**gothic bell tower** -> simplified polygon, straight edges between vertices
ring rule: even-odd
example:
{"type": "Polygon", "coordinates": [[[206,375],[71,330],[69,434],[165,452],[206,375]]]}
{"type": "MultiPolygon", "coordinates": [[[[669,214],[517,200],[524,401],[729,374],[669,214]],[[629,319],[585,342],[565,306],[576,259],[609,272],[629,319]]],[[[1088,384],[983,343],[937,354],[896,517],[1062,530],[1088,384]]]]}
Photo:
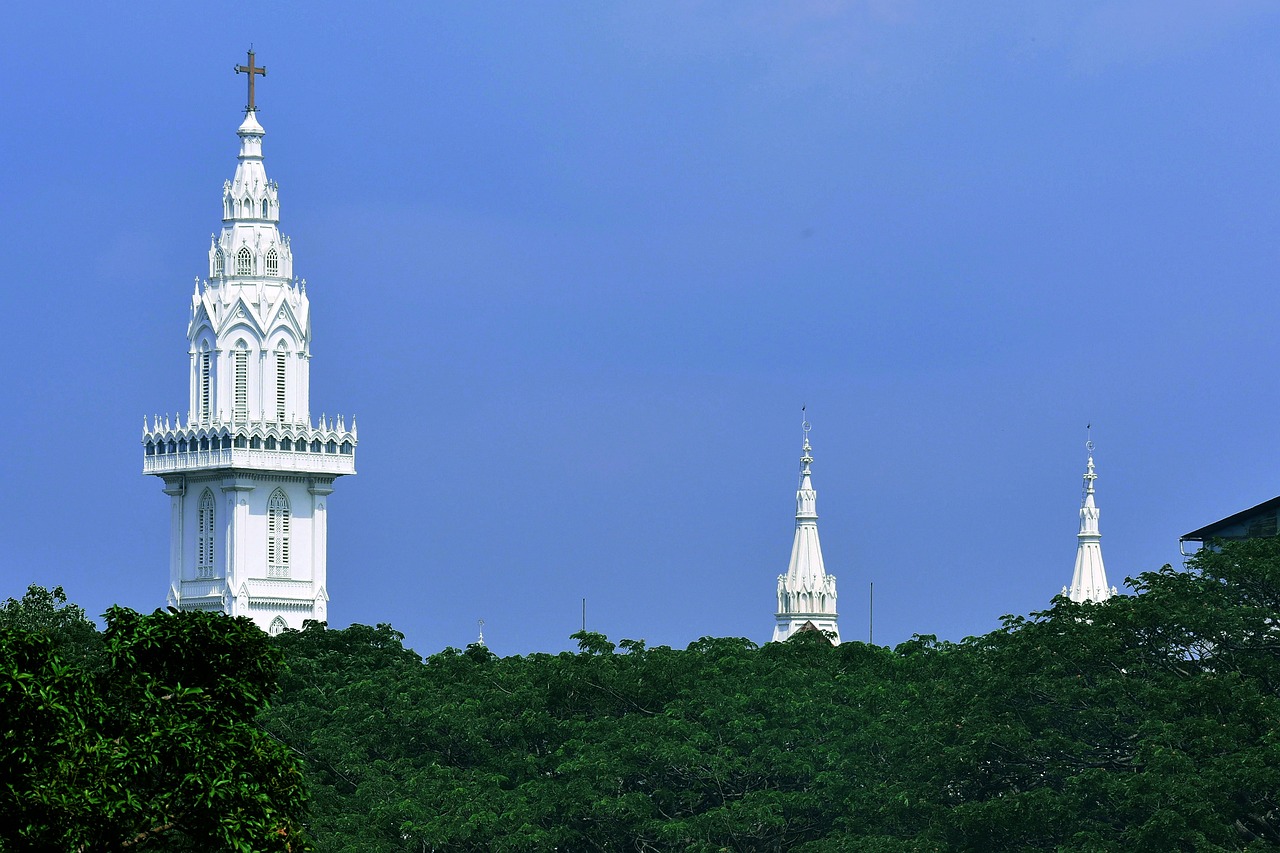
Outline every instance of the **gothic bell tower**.
{"type": "Polygon", "coordinates": [[[327,512],[335,478],[355,473],[356,424],[341,417],[312,419],[309,408],[310,316],[306,282],[294,277],[290,240],[279,232],[280,205],[277,184],[266,177],[262,151],[263,129],[257,119],[253,80],[264,73],[250,50],[248,65],[236,67],[249,78],[249,103],[239,129],[240,148],[234,177],[223,185],[221,231],[211,239],[206,280],[198,278],[191,299],[187,334],[190,390],[187,414],[143,419],[144,474],[159,476],[170,499],[170,581],[166,603],[181,610],[215,610],[249,617],[270,633],[300,628],[305,619],[327,620],[327,512]]]}

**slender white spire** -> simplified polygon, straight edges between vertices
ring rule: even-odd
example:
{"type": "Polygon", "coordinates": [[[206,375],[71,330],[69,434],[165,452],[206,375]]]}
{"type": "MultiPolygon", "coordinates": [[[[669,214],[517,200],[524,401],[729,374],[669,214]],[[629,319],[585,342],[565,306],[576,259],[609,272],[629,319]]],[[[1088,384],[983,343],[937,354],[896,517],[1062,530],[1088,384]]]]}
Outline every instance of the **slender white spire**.
{"type": "Polygon", "coordinates": [[[797,508],[795,533],[788,571],[778,577],[776,622],[773,634],[773,641],[785,640],[802,629],[816,629],[829,635],[834,643],[839,643],[836,604],[836,577],[826,574],[817,529],[816,494],[811,481],[812,449],[808,437],[811,425],[806,421],[802,422],[803,439],[799,486],[796,495],[797,508]]]}
{"type": "Polygon", "coordinates": [[[1090,601],[1097,602],[1105,601],[1117,592],[1116,588],[1108,586],[1101,552],[1099,523],[1100,509],[1096,506],[1094,482],[1097,478],[1092,454],[1094,446],[1090,439],[1086,444],[1088,455],[1080,514],[1080,523],[1077,554],[1071,586],[1063,588],[1063,593],[1076,602],[1090,601]]]}

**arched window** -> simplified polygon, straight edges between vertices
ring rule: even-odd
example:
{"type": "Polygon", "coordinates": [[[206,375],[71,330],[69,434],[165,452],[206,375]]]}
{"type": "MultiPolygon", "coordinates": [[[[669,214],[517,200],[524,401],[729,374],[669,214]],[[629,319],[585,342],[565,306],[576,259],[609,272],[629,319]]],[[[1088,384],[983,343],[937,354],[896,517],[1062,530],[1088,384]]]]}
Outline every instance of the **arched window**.
{"type": "Polygon", "coordinates": [[[216,249],[214,253],[213,264],[213,276],[218,277],[223,276],[224,262],[223,255],[220,249],[216,249]]]}
{"type": "Polygon", "coordinates": [[[264,198],[262,201],[261,208],[262,214],[261,218],[266,219],[269,215],[269,204],[268,200],[264,198]]]}
{"type": "Polygon", "coordinates": [[[287,625],[281,616],[277,616],[270,624],[268,631],[270,636],[276,636],[287,630],[287,625]]]}
{"type": "Polygon", "coordinates": [[[276,275],[279,271],[279,257],[275,248],[270,248],[266,256],[266,273],[269,275],[276,275]]]}
{"type": "Polygon", "coordinates": [[[198,513],[197,575],[201,578],[214,578],[214,520],[215,504],[213,495],[210,489],[206,488],[200,498],[198,513]]]}
{"type": "Polygon", "coordinates": [[[281,449],[285,451],[291,451],[293,448],[291,438],[286,437],[281,440],[281,449]]]}
{"type": "Polygon", "coordinates": [[[249,197],[245,197],[242,203],[242,216],[246,218],[250,218],[254,216],[255,207],[252,201],[249,197]]]}
{"type": "Polygon", "coordinates": [[[210,420],[211,410],[211,356],[206,342],[202,347],[199,359],[199,415],[201,423],[206,423],[210,420]]]}
{"type": "Polygon", "coordinates": [[[267,573],[269,578],[288,578],[290,573],[289,564],[290,534],[290,509],[287,497],[282,489],[278,488],[270,496],[267,509],[267,573]]]}
{"type": "Polygon", "coordinates": [[[242,340],[236,343],[236,348],[233,354],[234,366],[234,414],[237,421],[247,420],[248,353],[246,343],[242,340]]]}
{"type": "Polygon", "coordinates": [[[276,413],[277,421],[282,423],[286,421],[286,403],[287,381],[288,352],[285,345],[282,341],[275,354],[276,390],[276,413]]]}
{"type": "Polygon", "coordinates": [[[238,251],[236,257],[236,275],[251,275],[253,272],[253,259],[251,250],[246,245],[238,251]]]}

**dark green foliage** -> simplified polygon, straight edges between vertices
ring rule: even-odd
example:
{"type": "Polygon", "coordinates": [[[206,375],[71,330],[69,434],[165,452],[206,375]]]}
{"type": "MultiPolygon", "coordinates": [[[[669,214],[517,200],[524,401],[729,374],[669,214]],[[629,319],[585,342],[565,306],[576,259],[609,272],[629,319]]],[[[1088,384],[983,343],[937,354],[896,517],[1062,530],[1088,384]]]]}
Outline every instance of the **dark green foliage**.
{"type": "Polygon", "coordinates": [[[1166,567],[1130,582],[1140,594],[1089,606],[1056,598],[1051,609],[956,644],[921,635],[893,650],[852,642],[833,648],[817,633],[762,647],[745,640],[704,638],[681,650],[587,632],[575,635],[581,652],[499,658],[480,644],[419,658],[388,625],[332,631],[317,623],[271,640],[245,621],[201,614],[110,612],[102,635],[59,595],[35,589],[0,609],[0,814],[0,849],[301,850],[302,790],[290,753],[301,757],[312,799],[309,833],[322,851],[762,851],[912,853],[931,851],[1260,851],[1280,848],[1280,540],[1254,540],[1204,552],[1182,572],[1166,567]],[[264,707],[278,675],[281,693],[264,707]]]}
{"type": "Polygon", "coordinates": [[[302,753],[314,796],[313,835],[325,851],[817,851],[1280,850],[1280,542],[1266,539],[1203,553],[1184,573],[1167,568],[1132,581],[1141,594],[1091,606],[1056,599],[1052,609],[957,644],[921,636],[893,650],[852,642],[833,648],[814,633],[760,648],[745,640],[704,638],[682,651],[585,632],[576,635],[581,653],[498,658],[480,645],[418,659],[388,625],[331,631],[317,625],[275,639],[287,655],[280,698],[264,717],[267,727],[302,753]]]}
{"type": "Polygon", "coordinates": [[[45,637],[63,660],[83,664],[92,669],[101,664],[102,638],[93,622],[88,619],[83,608],[68,603],[63,588],[59,586],[51,590],[32,584],[21,600],[7,599],[0,607],[0,625],[45,637]]]}
{"type": "Polygon", "coordinates": [[[27,850],[283,851],[307,849],[299,828],[304,809],[301,773],[287,751],[254,722],[274,684],[279,655],[250,621],[212,614],[157,612],[149,617],[115,607],[106,614],[107,630],[99,636],[78,608],[53,608],[52,603],[65,601],[59,589],[49,593],[33,588],[21,602],[10,601],[0,615],[0,802],[0,849],[27,850]]]}

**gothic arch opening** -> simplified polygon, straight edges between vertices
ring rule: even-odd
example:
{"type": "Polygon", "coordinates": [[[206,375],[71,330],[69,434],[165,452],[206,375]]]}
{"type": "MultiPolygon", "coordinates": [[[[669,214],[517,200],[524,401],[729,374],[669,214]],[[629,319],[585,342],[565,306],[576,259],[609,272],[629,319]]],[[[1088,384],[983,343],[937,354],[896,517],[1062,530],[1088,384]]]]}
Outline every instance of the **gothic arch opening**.
{"type": "Polygon", "coordinates": [[[214,578],[214,557],[215,505],[215,500],[212,491],[206,487],[200,497],[197,516],[198,525],[197,536],[197,577],[202,578],[214,578]]]}
{"type": "Polygon", "coordinates": [[[248,396],[247,392],[248,378],[248,350],[246,342],[242,339],[237,341],[233,355],[233,371],[234,385],[233,406],[234,416],[237,421],[242,421],[248,418],[248,396]]]}
{"type": "Polygon", "coordinates": [[[289,501],[285,493],[281,488],[276,488],[270,496],[267,509],[267,573],[269,578],[288,578],[290,574],[290,538],[291,516],[289,501]]]}

